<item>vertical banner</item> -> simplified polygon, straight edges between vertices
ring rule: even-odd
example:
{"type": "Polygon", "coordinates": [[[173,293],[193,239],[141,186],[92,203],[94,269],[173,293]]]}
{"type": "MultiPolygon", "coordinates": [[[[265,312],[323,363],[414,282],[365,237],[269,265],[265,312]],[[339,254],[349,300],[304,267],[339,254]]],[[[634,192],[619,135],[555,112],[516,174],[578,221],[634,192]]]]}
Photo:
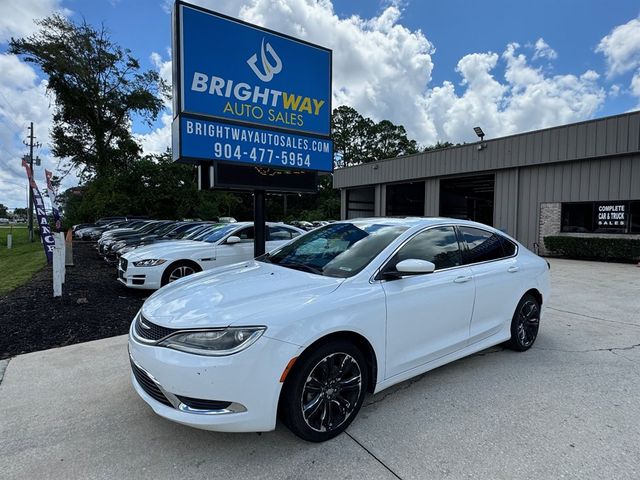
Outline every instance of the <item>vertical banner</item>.
{"type": "Polygon", "coordinates": [[[23,158],[22,164],[26,171],[34,201],[39,228],[43,246],[48,263],[52,262],[53,251],[55,244],[55,240],[48,223],[45,206],[41,195],[33,176],[32,170],[23,158]]]}
{"type": "Polygon", "coordinates": [[[55,228],[56,232],[60,232],[61,226],[61,219],[58,206],[57,207],[56,193],[52,186],[51,180],[53,173],[45,169],[46,180],[47,184],[47,192],[51,203],[52,211],[55,222],[55,228]]]}

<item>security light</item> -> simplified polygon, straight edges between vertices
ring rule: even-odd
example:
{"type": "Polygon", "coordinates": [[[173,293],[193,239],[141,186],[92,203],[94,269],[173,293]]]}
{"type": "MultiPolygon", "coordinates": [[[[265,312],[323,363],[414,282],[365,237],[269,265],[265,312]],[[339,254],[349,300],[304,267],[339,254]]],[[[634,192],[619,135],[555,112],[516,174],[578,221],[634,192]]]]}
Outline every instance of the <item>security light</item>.
{"type": "Polygon", "coordinates": [[[480,127],[474,127],[474,131],[476,134],[480,139],[480,141],[482,141],[485,135],[483,131],[480,127]]]}

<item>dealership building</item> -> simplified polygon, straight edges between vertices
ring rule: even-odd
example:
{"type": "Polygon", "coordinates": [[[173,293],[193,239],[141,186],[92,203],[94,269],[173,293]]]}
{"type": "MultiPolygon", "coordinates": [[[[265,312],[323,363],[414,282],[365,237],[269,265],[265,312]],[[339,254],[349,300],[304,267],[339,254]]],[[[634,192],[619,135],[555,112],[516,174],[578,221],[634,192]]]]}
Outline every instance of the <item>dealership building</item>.
{"type": "Polygon", "coordinates": [[[341,190],[341,215],[343,219],[370,216],[440,216],[475,220],[498,228],[513,236],[529,248],[545,253],[542,237],[553,235],[640,238],[640,111],[421,153],[338,169],[334,173],[334,187],[341,190]]]}

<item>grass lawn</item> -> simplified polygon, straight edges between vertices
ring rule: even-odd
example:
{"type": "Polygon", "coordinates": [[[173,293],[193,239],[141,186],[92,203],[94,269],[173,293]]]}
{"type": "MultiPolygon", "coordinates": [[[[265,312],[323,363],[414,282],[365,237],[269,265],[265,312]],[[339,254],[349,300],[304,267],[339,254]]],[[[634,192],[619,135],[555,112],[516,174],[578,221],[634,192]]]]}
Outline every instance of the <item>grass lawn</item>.
{"type": "Polygon", "coordinates": [[[10,227],[5,226],[0,227],[0,273],[0,295],[4,295],[11,290],[25,283],[32,277],[34,273],[41,269],[46,263],[45,253],[39,238],[35,238],[33,244],[28,241],[28,231],[26,226],[17,226],[13,225],[12,233],[10,227]],[[7,249],[7,235],[11,232],[13,236],[13,245],[12,249],[7,249]]]}

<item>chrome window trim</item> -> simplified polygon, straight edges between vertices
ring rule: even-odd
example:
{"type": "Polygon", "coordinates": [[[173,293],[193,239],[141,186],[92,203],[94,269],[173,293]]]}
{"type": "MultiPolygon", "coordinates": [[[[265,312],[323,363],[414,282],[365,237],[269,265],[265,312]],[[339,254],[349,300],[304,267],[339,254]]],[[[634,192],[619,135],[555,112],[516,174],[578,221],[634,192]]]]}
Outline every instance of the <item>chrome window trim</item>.
{"type": "MultiPolygon", "coordinates": [[[[451,223],[447,223],[428,226],[420,230],[402,242],[384,261],[379,268],[374,271],[369,280],[370,284],[377,282],[385,282],[389,280],[376,278],[384,269],[397,252],[416,236],[430,229],[441,227],[453,227],[457,237],[461,236],[461,232],[457,232],[457,228],[465,226],[471,228],[477,229],[490,234],[495,234],[515,245],[515,252],[513,255],[485,261],[459,265],[436,270],[428,275],[432,275],[441,272],[449,271],[465,267],[470,267],[476,265],[480,265],[504,260],[517,257],[519,250],[519,245],[500,233],[492,232],[483,228],[463,224],[451,223]]],[[[460,248],[461,258],[464,263],[464,249],[460,248]]],[[[463,238],[458,240],[459,245],[462,241],[466,249],[466,243],[463,238]]]]}

